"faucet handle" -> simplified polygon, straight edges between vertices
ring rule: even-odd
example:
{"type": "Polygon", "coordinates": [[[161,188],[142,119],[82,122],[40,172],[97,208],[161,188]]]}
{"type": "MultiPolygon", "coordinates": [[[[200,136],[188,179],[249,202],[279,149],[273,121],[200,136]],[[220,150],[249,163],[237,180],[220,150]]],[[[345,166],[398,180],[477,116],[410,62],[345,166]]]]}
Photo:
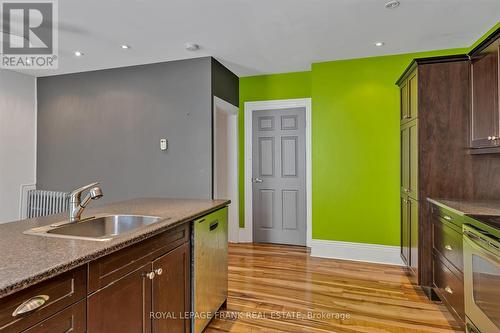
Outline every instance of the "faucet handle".
{"type": "Polygon", "coordinates": [[[71,192],[70,195],[71,198],[79,198],[82,192],[98,185],[99,185],[99,182],[95,182],[90,184],[89,184],[76,189],[71,192]]]}

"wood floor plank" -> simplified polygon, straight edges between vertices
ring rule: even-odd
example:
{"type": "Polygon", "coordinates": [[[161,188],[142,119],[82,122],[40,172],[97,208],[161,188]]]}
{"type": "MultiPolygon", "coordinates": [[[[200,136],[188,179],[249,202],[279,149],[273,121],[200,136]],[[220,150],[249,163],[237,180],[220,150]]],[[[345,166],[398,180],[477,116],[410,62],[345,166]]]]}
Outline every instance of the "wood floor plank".
{"type": "Polygon", "coordinates": [[[412,285],[405,272],[403,267],[327,259],[310,257],[304,247],[263,244],[231,244],[229,250],[229,294],[227,312],[222,312],[219,317],[215,318],[204,332],[209,333],[258,333],[323,333],[327,332],[350,333],[402,333],[438,333],[459,332],[459,325],[443,305],[429,301],[422,291],[412,285]]]}

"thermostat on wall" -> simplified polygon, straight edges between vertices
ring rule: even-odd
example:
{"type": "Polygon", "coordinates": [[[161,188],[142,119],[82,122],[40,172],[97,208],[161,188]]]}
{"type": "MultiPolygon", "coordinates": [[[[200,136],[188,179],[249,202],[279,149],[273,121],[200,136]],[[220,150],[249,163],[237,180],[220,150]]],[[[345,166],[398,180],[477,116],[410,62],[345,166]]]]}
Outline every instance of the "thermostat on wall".
{"type": "Polygon", "coordinates": [[[160,148],[163,152],[164,151],[168,149],[168,142],[166,138],[162,138],[161,140],[160,138],[160,148]]]}

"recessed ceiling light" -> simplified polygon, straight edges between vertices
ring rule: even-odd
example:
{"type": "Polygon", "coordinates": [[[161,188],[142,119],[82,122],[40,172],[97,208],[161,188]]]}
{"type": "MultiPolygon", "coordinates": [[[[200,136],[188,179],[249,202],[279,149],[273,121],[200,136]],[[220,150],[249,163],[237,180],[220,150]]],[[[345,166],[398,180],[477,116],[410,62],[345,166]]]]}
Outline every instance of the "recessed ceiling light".
{"type": "Polygon", "coordinates": [[[375,46],[380,47],[385,45],[385,43],[383,42],[377,42],[376,41],[375,46]]]}
{"type": "Polygon", "coordinates": [[[124,44],[120,46],[122,47],[120,48],[124,49],[128,49],[132,48],[128,45],[124,44]]]}
{"type": "Polygon", "coordinates": [[[385,8],[389,9],[393,9],[398,7],[400,4],[400,2],[396,0],[392,0],[385,3],[385,8]]]}
{"type": "Polygon", "coordinates": [[[194,43],[189,43],[189,42],[185,44],[185,46],[186,50],[191,51],[195,51],[199,50],[200,46],[199,45],[194,43]]]}
{"type": "Polygon", "coordinates": [[[74,54],[75,56],[80,57],[84,55],[84,53],[80,51],[75,51],[74,54]]]}

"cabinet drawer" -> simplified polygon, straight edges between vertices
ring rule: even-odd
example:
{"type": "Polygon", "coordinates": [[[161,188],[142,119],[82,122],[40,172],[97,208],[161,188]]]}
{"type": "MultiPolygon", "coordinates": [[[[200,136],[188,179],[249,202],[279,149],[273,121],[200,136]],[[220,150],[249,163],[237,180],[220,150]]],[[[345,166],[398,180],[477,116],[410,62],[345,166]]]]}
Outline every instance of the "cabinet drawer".
{"type": "Polygon", "coordinates": [[[85,297],[87,292],[87,286],[86,282],[87,273],[86,266],[81,267],[60,275],[40,283],[2,299],[2,304],[0,307],[0,332],[19,332],[32,326],[51,316],[70,305],[85,297]],[[30,311],[23,314],[19,312],[15,315],[16,309],[21,309],[22,305],[32,300],[31,307],[37,302],[41,305],[35,310],[30,311]]]}
{"type": "Polygon", "coordinates": [[[69,332],[78,333],[82,333],[86,332],[86,301],[83,300],[65,309],[34,326],[22,332],[25,333],[64,333],[69,332]]]}
{"type": "Polygon", "coordinates": [[[440,220],[433,219],[433,245],[434,249],[440,253],[444,257],[449,260],[451,264],[461,272],[463,272],[463,253],[462,234],[458,232],[452,227],[446,223],[444,223],[440,220]]]}
{"type": "Polygon", "coordinates": [[[140,267],[169,251],[189,241],[189,222],[180,226],[162,233],[139,243],[101,258],[89,264],[89,292],[93,292],[126,275],[136,270],[140,267]]]}
{"type": "Polygon", "coordinates": [[[436,292],[442,301],[452,308],[459,317],[464,321],[464,288],[463,281],[453,274],[452,272],[441,260],[438,255],[434,254],[433,257],[433,281],[436,292]]]}
{"type": "Polygon", "coordinates": [[[443,223],[453,224],[452,225],[452,227],[456,227],[457,229],[461,231],[464,217],[453,212],[436,205],[432,205],[432,214],[433,218],[441,219],[443,223]]]}

